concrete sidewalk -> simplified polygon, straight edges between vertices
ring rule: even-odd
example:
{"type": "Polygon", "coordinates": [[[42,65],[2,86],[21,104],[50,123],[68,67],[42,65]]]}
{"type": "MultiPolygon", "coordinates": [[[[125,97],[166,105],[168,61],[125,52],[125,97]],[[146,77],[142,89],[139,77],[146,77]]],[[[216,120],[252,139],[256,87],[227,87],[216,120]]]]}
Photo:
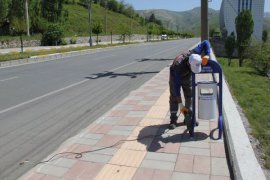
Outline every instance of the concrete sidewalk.
{"type": "MultiPolygon", "coordinates": [[[[50,180],[59,179],[63,180],[80,179],[88,180],[90,179],[111,180],[146,179],[161,180],[170,179],[174,180],[178,179],[185,180],[221,180],[230,179],[230,175],[225,152],[224,144],[224,140],[216,140],[218,135],[217,124],[217,120],[204,121],[199,119],[200,125],[195,128],[195,139],[190,138],[183,123],[183,116],[179,116],[178,127],[174,130],[168,130],[169,116],[169,106],[168,102],[169,96],[168,82],[169,72],[169,68],[166,68],[131,94],[113,108],[79,133],[65,142],[54,152],[45,159],[50,161],[38,164],[30,171],[20,178],[22,180],[50,180]],[[65,153],[65,152],[83,153],[82,154],[65,153]]],[[[203,79],[209,78],[202,74],[198,78],[203,79]]]]}

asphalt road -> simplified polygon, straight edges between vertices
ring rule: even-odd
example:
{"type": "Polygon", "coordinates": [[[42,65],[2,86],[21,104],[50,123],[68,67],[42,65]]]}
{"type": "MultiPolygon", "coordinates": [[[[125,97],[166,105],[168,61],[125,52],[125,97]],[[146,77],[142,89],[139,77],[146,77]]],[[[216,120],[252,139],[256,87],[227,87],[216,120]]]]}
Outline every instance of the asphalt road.
{"type": "Polygon", "coordinates": [[[168,41],[157,43],[138,44],[111,48],[93,50],[91,54],[44,62],[0,69],[0,179],[7,180],[16,179],[55,150],[63,141],[73,136],[110,109],[128,95],[130,91],[135,90],[165,67],[169,65],[175,56],[181,52],[190,48],[200,41],[198,39],[185,39],[174,41],[168,41]],[[26,160],[30,162],[23,165],[19,163],[26,160]]]}

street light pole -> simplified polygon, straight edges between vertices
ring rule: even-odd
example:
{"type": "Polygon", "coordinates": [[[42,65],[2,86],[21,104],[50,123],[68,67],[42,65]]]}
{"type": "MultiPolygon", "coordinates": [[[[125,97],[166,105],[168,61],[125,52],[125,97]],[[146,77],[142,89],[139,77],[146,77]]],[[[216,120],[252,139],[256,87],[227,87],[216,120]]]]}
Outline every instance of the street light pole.
{"type": "Polygon", "coordinates": [[[29,26],[30,28],[29,23],[29,19],[28,6],[28,0],[25,0],[25,16],[26,20],[27,32],[27,36],[31,36],[30,35],[29,26]]]}
{"type": "Polygon", "coordinates": [[[201,0],[201,41],[206,40],[210,39],[209,38],[208,22],[208,0],[201,0]]]}
{"type": "Polygon", "coordinates": [[[89,44],[91,48],[92,46],[92,19],[91,10],[91,6],[92,0],[88,0],[88,7],[89,21],[89,34],[90,38],[89,39],[89,44]]]}

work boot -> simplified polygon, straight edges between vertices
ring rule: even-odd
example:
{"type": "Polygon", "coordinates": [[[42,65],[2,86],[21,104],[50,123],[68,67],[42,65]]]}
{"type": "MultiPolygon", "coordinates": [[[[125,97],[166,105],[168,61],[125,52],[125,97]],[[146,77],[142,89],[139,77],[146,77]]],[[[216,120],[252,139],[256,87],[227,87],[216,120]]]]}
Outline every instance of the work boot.
{"type": "Polygon", "coordinates": [[[178,118],[176,114],[171,114],[170,118],[171,120],[169,125],[169,129],[175,129],[177,125],[177,120],[178,118]]]}

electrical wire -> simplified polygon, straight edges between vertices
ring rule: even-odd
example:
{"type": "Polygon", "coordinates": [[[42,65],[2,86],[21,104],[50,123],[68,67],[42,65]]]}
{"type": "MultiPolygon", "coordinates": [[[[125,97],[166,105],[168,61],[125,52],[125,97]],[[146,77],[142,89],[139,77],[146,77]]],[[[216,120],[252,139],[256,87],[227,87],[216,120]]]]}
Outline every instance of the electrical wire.
{"type": "MultiPolygon", "coordinates": [[[[47,163],[53,160],[58,156],[65,155],[75,155],[74,159],[78,159],[82,158],[83,154],[92,153],[98,151],[99,151],[110,148],[117,146],[125,142],[138,141],[149,138],[161,137],[162,135],[167,134],[170,130],[171,129],[167,129],[167,130],[160,134],[152,135],[148,135],[140,137],[134,139],[126,140],[120,140],[115,143],[112,145],[96,149],[92,150],[85,151],[79,152],[63,152],[55,154],[47,160],[36,163],[35,166],[39,164],[47,163]]],[[[23,162],[19,164],[21,165],[25,163],[23,162]]],[[[58,158],[60,158],[59,156],[58,158]]],[[[26,160],[25,162],[27,162],[26,160]]]]}

